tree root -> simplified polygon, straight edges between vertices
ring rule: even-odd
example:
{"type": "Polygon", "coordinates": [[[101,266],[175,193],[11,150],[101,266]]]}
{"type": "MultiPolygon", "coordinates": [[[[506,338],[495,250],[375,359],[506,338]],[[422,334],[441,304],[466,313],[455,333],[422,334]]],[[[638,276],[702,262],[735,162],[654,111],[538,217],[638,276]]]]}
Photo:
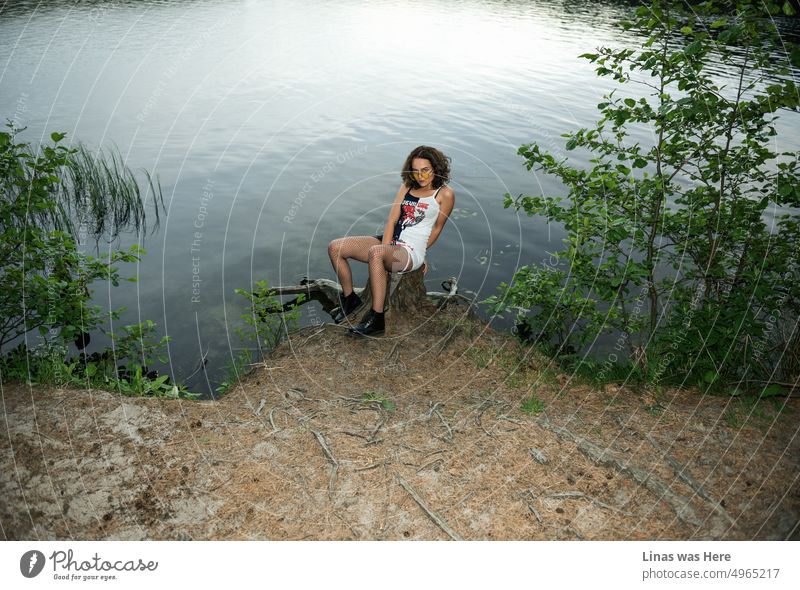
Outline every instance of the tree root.
{"type": "Polygon", "coordinates": [[[311,431],[322,448],[326,456],[332,464],[331,474],[329,480],[329,497],[333,497],[333,489],[338,475],[339,463],[333,455],[328,446],[323,435],[316,431],[311,431]]]}
{"type": "Polygon", "coordinates": [[[565,428],[554,425],[544,417],[536,421],[541,427],[552,432],[562,439],[576,444],[580,452],[593,462],[610,468],[637,482],[671,507],[682,522],[697,527],[701,526],[702,522],[698,517],[692,507],[689,499],[672,491],[666,483],[650,471],[617,458],[611,451],[599,447],[565,428]]]}
{"type": "Polygon", "coordinates": [[[707,491],[703,487],[690,473],[687,466],[680,464],[677,460],[662,449],[649,433],[645,433],[645,437],[659,454],[660,454],[673,470],[678,478],[691,488],[698,496],[704,500],[719,514],[731,524],[735,524],[735,519],[732,518],[717,501],[713,499],[707,491]]]}
{"type": "MultiPolygon", "coordinates": [[[[644,437],[673,470],[677,477],[692,489],[696,495],[709,504],[711,508],[727,521],[729,525],[735,525],[735,520],[724,509],[704,488],[690,473],[687,466],[683,465],[665,451],[649,433],[644,433],[644,437]]],[[[617,416],[617,422],[622,430],[626,430],[636,436],[641,437],[639,431],[627,425],[617,416]]]]}
{"type": "Polygon", "coordinates": [[[434,413],[439,418],[442,424],[446,429],[447,433],[444,439],[448,442],[452,442],[453,438],[453,432],[450,426],[438,410],[439,406],[444,405],[440,402],[435,403],[437,404],[432,404],[431,408],[428,414],[429,419],[434,413]]]}
{"type": "Polygon", "coordinates": [[[550,494],[545,498],[562,499],[585,499],[601,508],[613,511],[626,516],[634,516],[633,514],[616,507],[603,502],[599,499],[579,491],[566,491],[564,492],[559,492],[550,494]]]}
{"type": "Polygon", "coordinates": [[[529,510],[534,516],[539,524],[541,525],[543,521],[541,516],[539,512],[533,504],[538,498],[531,490],[527,490],[521,494],[520,493],[520,497],[528,496],[532,500],[529,502],[525,502],[529,510]]]}
{"type": "Polygon", "coordinates": [[[458,534],[450,528],[448,524],[438,515],[429,508],[414,489],[398,474],[396,478],[398,482],[411,496],[420,507],[433,522],[452,539],[457,541],[462,540],[458,534]]]}
{"type": "MultiPolygon", "coordinates": [[[[305,295],[309,298],[305,301],[314,300],[319,301],[325,312],[331,314],[339,307],[340,297],[342,290],[338,283],[324,278],[311,279],[304,277],[298,285],[277,286],[269,288],[269,293],[273,295],[305,295]]],[[[460,302],[467,303],[469,307],[467,312],[470,317],[477,317],[474,308],[474,301],[469,298],[457,293],[458,285],[455,276],[442,283],[442,287],[448,292],[431,291],[425,294],[430,301],[436,304],[440,310],[447,305],[460,302]]],[[[404,276],[390,273],[390,283],[387,293],[387,301],[391,299],[393,293],[404,276]]],[[[354,287],[353,291],[363,299],[366,295],[367,287],[359,288],[354,287]]],[[[285,311],[290,310],[297,302],[296,298],[282,305],[285,311]]]]}
{"type": "Polygon", "coordinates": [[[541,464],[544,465],[549,463],[549,461],[544,453],[540,450],[534,447],[529,447],[528,450],[529,452],[536,461],[541,464]]]}

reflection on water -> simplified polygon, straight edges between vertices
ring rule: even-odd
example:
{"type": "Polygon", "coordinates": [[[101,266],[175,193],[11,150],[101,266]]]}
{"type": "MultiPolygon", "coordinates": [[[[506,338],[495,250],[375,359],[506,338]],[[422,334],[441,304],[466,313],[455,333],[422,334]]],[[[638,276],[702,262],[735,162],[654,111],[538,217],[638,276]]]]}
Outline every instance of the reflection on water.
{"type": "MultiPolygon", "coordinates": [[[[245,0],[57,1],[25,0],[4,4],[0,16],[0,100],[5,116],[26,127],[25,138],[37,141],[56,129],[93,146],[116,143],[132,167],[144,167],[159,173],[169,213],[157,233],[144,238],[148,256],[134,269],[140,280],[131,290],[97,288],[98,302],[127,307],[126,323],[152,318],[171,336],[170,369],[178,377],[192,373],[202,353],[208,350],[208,373],[191,379],[190,387],[210,390],[240,345],[234,332],[245,302],[232,292],[265,278],[272,284],[295,284],[303,276],[335,278],[325,248],[335,236],[380,232],[399,181],[399,168],[409,150],[427,142],[451,155],[457,210],[430,255],[431,269],[425,280],[433,291],[450,275],[458,276],[461,288],[485,298],[520,265],[561,247],[561,231],[502,208],[502,195],[560,190],[554,179],[527,173],[516,149],[533,140],[559,156],[566,155],[561,133],[593,122],[596,104],[612,83],[594,75],[592,65],[576,57],[602,44],[619,45],[626,40],[611,25],[631,2],[546,1],[394,2],[315,1],[307,3],[245,0]]],[[[356,282],[366,282],[366,266],[355,266],[356,282]]],[[[789,138],[797,139],[796,121],[789,126],[789,138]]]]}

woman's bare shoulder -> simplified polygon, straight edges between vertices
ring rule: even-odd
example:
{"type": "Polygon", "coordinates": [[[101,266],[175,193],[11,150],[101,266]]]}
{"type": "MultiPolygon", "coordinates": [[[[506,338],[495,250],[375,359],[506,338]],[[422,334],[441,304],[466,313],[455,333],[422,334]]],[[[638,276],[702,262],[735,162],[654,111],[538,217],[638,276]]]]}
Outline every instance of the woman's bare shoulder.
{"type": "Polygon", "coordinates": [[[452,188],[446,185],[444,185],[441,189],[440,194],[442,198],[442,199],[453,200],[454,200],[454,192],[452,188]]]}

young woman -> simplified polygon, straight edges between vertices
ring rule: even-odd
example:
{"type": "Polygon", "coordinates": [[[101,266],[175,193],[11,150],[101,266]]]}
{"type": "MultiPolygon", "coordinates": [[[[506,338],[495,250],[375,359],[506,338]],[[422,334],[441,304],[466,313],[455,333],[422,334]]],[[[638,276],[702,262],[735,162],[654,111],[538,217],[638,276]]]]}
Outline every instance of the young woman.
{"type": "Polygon", "coordinates": [[[332,240],[328,248],[329,256],[342,288],[341,312],[335,321],[341,321],[362,303],[353,290],[351,269],[348,262],[349,258],[368,263],[373,306],[358,325],[348,330],[355,335],[373,335],[384,331],[384,307],[388,272],[401,273],[413,271],[424,265],[426,251],[438,238],[454,206],[454,193],[446,184],[450,176],[449,158],[433,147],[419,146],[408,155],[401,172],[402,184],[395,197],[382,235],[345,237],[332,240]]]}

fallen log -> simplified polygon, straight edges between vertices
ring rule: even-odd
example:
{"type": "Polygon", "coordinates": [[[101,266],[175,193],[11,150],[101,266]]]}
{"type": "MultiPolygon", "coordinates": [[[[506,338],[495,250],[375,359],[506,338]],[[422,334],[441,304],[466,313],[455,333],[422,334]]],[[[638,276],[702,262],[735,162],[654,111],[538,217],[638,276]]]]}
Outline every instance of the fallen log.
{"type": "MultiPolygon", "coordinates": [[[[384,306],[389,321],[394,317],[417,317],[423,309],[432,305],[439,309],[451,304],[467,303],[468,307],[467,313],[474,318],[475,313],[473,300],[458,293],[457,279],[452,277],[441,284],[445,292],[427,291],[423,280],[424,274],[421,268],[409,273],[388,273],[387,290],[384,306]]],[[[311,279],[304,277],[298,285],[278,286],[269,288],[268,293],[272,295],[306,295],[305,301],[299,301],[297,297],[282,304],[285,312],[298,305],[314,300],[319,302],[325,312],[333,317],[338,310],[340,297],[342,290],[338,283],[324,278],[311,279]]],[[[371,307],[372,297],[370,282],[367,281],[366,287],[354,289],[364,303],[350,315],[359,315],[371,307]]]]}

